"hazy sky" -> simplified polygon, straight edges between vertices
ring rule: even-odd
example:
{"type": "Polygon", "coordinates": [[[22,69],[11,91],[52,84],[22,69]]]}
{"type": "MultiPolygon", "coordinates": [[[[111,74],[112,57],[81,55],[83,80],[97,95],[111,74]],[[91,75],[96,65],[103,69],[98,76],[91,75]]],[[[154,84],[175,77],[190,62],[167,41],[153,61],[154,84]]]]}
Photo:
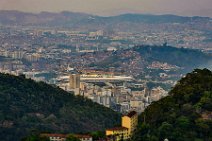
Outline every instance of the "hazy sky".
{"type": "Polygon", "coordinates": [[[186,15],[191,16],[195,15],[204,16],[208,16],[212,17],[212,0],[0,0],[0,10],[18,10],[30,12],[50,11],[53,12],[65,11],[82,12],[89,13],[106,16],[112,15],[116,15],[126,13],[140,13],[163,14],[169,14],[186,15]]]}

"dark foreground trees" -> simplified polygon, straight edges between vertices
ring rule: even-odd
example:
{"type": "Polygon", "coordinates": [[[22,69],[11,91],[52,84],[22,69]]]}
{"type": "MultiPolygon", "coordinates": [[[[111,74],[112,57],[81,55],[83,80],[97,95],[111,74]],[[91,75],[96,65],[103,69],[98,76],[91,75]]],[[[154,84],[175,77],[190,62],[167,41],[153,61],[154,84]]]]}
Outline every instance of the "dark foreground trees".
{"type": "Polygon", "coordinates": [[[154,103],[147,108],[144,113],[141,114],[139,118],[140,119],[138,128],[132,139],[134,141],[162,141],[165,139],[172,141],[207,141],[212,140],[212,78],[212,71],[205,69],[201,70],[197,69],[190,73],[186,75],[186,77],[182,78],[174,88],[170,91],[169,96],[159,101],[154,103]]]}

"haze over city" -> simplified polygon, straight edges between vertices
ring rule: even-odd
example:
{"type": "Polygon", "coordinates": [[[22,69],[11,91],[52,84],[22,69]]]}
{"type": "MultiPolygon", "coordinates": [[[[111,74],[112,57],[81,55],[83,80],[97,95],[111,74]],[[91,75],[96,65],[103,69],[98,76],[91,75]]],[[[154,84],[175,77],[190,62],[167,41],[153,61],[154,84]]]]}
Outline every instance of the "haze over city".
{"type": "Polygon", "coordinates": [[[212,17],[212,0],[186,0],[179,2],[179,0],[0,0],[0,10],[16,10],[28,12],[39,12],[43,11],[56,12],[65,11],[80,12],[98,15],[105,16],[117,15],[126,13],[157,14],[172,14],[186,16],[205,16],[212,17]]]}
{"type": "Polygon", "coordinates": [[[212,34],[212,0],[0,0],[0,136],[2,141],[151,141],[212,141],[212,34]]]}

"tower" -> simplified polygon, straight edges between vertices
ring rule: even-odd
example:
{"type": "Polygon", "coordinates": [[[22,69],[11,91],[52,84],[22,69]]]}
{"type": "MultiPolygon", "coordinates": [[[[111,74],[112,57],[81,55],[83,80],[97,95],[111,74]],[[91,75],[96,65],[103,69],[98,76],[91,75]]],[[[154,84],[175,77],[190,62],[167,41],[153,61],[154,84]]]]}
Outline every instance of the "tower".
{"type": "Polygon", "coordinates": [[[77,43],[76,48],[76,52],[80,52],[79,45],[77,43]]]}
{"type": "Polygon", "coordinates": [[[75,89],[80,88],[80,74],[71,74],[70,76],[69,85],[70,89],[75,89]]]}

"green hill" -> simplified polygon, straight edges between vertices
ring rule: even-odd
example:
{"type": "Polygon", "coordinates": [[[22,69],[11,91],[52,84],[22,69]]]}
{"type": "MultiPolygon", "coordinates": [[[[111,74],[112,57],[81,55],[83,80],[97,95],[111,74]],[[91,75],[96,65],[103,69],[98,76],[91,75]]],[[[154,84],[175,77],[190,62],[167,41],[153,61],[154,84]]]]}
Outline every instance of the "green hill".
{"type": "Polygon", "coordinates": [[[191,73],[187,74],[185,78],[182,78],[174,88],[170,92],[170,96],[164,98],[159,101],[152,104],[140,115],[139,120],[139,125],[135,134],[132,139],[134,141],[162,141],[166,138],[171,141],[212,141],[212,79],[212,72],[206,69],[201,70],[197,69],[191,73]]]}
{"type": "Polygon", "coordinates": [[[95,130],[104,130],[105,128],[112,127],[120,122],[120,115],[116,113],[111,110],[82,97],[76,97],[72,94],[64,91],[56,87],[48,85],[42,82],[37,83],[30,79],[26,79],[22,76],[18,77],[5,74],[0,74],[0,134],[1,140],[8,141],[15,140],[19,140],[23,137],[30,134],[33,131],[64,133],[87,132],[95,130]]]}
{"type": "Polygon", "coordinates": [[[133,50],[139,52],[142,57],[145,58],[146,61],[151,62],[153,61],[166,62],[169,64],[176,65],[181,67],[185,67],[186,69],[196,67],[198,67],[202,65],[206,65],[209,60],[211,61],[212,59],[211,57],[198,50],[192,49],[181,48],[177,48],[169,46],[163,45],[165,46],[141,46],[133,48],[133,50]]]}
{"type": "Polygon", "coordinates": [[[145,45],[141,45],[143,46],[137,46],[130,49],[123,50],[119,50],[110,54],[110,55],[103,60],[92,63],[90,66],[98,67],[100,68],[105,67],[103,68],[115,67],[119,66],[125,68],[124,64],[129,64],[131,63],[133,59],[134,63],[139,57],[141,58],[137,61],[139,62],[138,68],[139,66],[141,70],[147,68],[151,63],[155,61],[163,63],[167,63],[171,65],[175,65],[182,68],[183,72],[189,72],[196,68],[203,67],[201,68],[208,67],[209,65],[212,61],[212,57],[204,53],[199,50],[183,48],[178,48],[166,45],[160,46],[152,45],[154,46],[145,45]],[[139,56],[134,56],[131,52],[135,53],[135,52],[139,54],[139,56]],[[132,54],[131,56],[127,56],[126,54],[132,54]]]}

